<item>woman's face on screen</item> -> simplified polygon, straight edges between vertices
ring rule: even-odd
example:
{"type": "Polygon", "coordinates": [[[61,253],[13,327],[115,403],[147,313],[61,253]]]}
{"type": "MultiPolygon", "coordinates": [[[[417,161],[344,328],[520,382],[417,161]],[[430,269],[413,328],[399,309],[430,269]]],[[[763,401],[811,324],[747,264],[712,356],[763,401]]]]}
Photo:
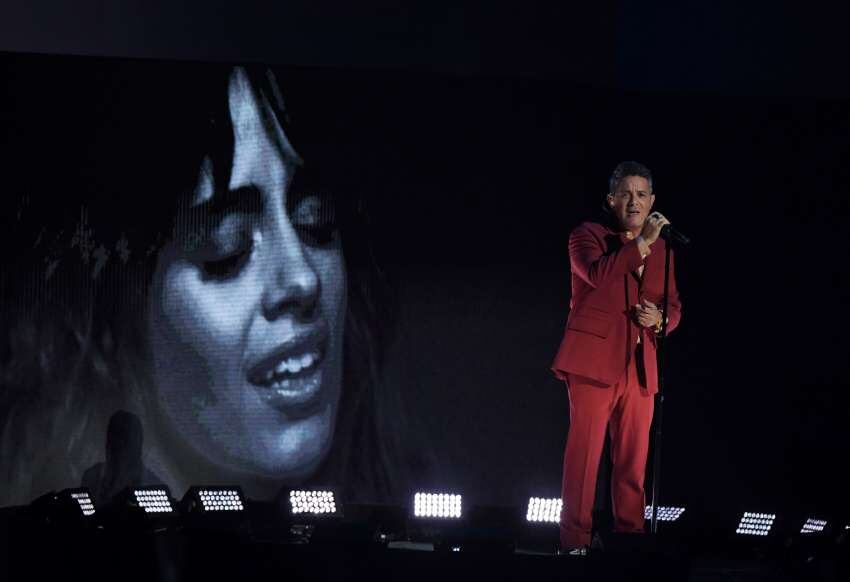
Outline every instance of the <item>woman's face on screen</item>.
{"type": "Polygon", "coordinates": [[[153,279],[148,320],[158,402],[169,435],[213,465],[293,482],[310,475],[328,452],[332,439],[341,389],[343,325],[346,311],[346,275],[340,242],[329,201],[316,196],[289,190],[299,158],[265,98],[252,87],[244,70],[235,69],[229,80],[228,99],[234,142],[229,184],[215,184],[213,161],[205,157],[189,209],[179,218],[174,238],[159,253],[153,279]]]}

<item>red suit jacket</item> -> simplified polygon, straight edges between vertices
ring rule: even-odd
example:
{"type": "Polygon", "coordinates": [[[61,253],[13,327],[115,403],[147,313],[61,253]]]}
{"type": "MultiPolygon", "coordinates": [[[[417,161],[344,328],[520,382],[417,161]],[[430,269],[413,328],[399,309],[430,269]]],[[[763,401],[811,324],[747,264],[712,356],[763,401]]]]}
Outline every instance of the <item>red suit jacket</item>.
{"type": "MultiPolygon", "coordinates": [[[[585,221],[570,234],[569,245],[572,294],[565,332],[551,368],[558,378],[565,379],[567,373],[583,376],[605,385],[614,384],[621,378],[640,337],[647,390],[651,395],[658,390],[655,332],[650,328],[641,328],[632,317],[633,307],[646,299],[661,308],[663,299],[665,241],[660,238],[650,246],[651,254],[642,260],[637,242],[601,224],[585,221]],[[641,263],[645,266],[641,277],[637,271],[641,263]]],[[[681,318],[681,305],[675,281],[672,253],[668,313],[668,333],[676,328],[681,318]]]]}

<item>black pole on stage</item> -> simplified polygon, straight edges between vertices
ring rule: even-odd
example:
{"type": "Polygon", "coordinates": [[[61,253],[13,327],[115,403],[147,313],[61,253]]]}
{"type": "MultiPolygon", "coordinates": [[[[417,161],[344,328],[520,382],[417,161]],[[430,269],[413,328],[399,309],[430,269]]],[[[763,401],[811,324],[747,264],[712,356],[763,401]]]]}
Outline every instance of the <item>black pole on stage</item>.
{"type": "Polygon", "coordinates": [[[669,299],[669,285],[672,236],[665,236],[665,254],[664,285],[662,305],[662,328],[657,340],[658,391],[655,397],[655,420],[653,466],[652,473],[651,532],[656,535],[658,531],[658,506],[660,490],[661,458],[663,407],[665,393],[664,384],[665,356],[665,348],[668,320],[667,314],[669,299]]]}

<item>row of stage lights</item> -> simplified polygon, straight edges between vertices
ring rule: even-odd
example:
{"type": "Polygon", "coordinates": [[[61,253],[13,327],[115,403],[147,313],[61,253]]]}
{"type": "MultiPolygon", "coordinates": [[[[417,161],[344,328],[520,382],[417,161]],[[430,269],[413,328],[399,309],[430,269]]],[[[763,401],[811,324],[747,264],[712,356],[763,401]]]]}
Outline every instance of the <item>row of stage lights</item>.
{"type": "MultiPolygon", "coordinates": [[[[198,511],[205,513],[224,513],[241,512],[245,510],[247,504],[239,487],[192,487],[184,498],[183,504],[194,503],[198,511]]],[[[334,515],[339,513],[335,496],[333,491],[292,490],[289,495],[290,510],[292,514],[334,515]]],[[[133,488],[130,492],[131,503],[147,513],[173,514],[178,512],[177,505],[172,498],[167,487],[163,486],[133,488]]],[[[95,506],[88,490],[83,488],[65,490],[55,495],[57,499],[68,498],[77,506],[82,517],[89,517],[95,515],[95,506]]]]}
{"type": "MultiPolygon", "coordinates": [[[[413,517],[422,519],[457,520],[463,517],[462,495],[447,493],[416,492],[413,499],[413,517]]],[[[245,500],[239,487],[192,487],[186,495],[197,502],[199,510],[207,513],[240,512],[245,510],[245,500]]],[[[289,493],[290,512],[294,515],[334,516],[341,513],[333,490],[294,490],[289,493]]],[[[177,510],[168,490],[165,486],[134,488],[132,494],[136,505],[147,513],[174,514],[177,510]]],[[[561,498],[531,497],[527,503],[526,522],[559,524],[563,506],[561,498]]],[[[736,534],[743,536],[769,536],[778,515],[771,513],[744,512],[736,528],[736,534]]],[[[78,505],[81,516],[88,517],[95,515],[95,506],[87,489],[74,489],[64,491],[78,505]]],[[[658,507],[657,517],[660,522],[676,522],[685,511],[685,507],[658,507]]],[[[824,531],[828,524],[827,520],[809,517],[800,530],[800,534],[816,534],[824,531]]],[[[652,506],[646,506],[645,518],[650,519],[652,515],[652,506]]]]}
{"type": "MultiPolygon", "coordinates": [[[[771,513],[764,513],[744,512],[735,532],[740,535],[759,536],[768,536],[771,532],[778,515],[771,513]]],[[[799,534],[815,534],[823,532],[828,524],[827,520],[809,517],[802,526],[799,534]]]]}
{"type": "MultiPolygon", "coordinates": [[[[530,522],[553,523],[559,523],[563,506],[561,498],[546,498],[532,497],[528,503],[526,515],[526,520],[530,522]]],[[[659,506],[657,512],[657,517],[659,521],[666,522],[674,522],[678,520],[686,509],[682,507],[667,507],[659,506]]],[[[652,516],[652,506],[645,506],[645,518],[649,520],[652,516]]]]}

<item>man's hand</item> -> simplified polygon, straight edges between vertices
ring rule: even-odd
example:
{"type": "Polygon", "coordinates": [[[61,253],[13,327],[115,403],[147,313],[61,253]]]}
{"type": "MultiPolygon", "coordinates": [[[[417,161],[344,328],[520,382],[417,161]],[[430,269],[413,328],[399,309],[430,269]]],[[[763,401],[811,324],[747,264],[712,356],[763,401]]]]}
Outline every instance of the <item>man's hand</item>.
{"type": "Polygon", "coordinates": [[[660,235],[662,228],[670,222],[659,212],[652,212],[647,218],[643,225],[641,235],[645,242],[650,245],[656,241],[660,235]]]}
{"type": "Polygon", "coordinates": [[[634,305],[634,316],[637,323],[643,327],[657,327],[661,324],[662,318],[661,310],[657,306],[645,299],[643,300],[643,305],[634,305]]]}

